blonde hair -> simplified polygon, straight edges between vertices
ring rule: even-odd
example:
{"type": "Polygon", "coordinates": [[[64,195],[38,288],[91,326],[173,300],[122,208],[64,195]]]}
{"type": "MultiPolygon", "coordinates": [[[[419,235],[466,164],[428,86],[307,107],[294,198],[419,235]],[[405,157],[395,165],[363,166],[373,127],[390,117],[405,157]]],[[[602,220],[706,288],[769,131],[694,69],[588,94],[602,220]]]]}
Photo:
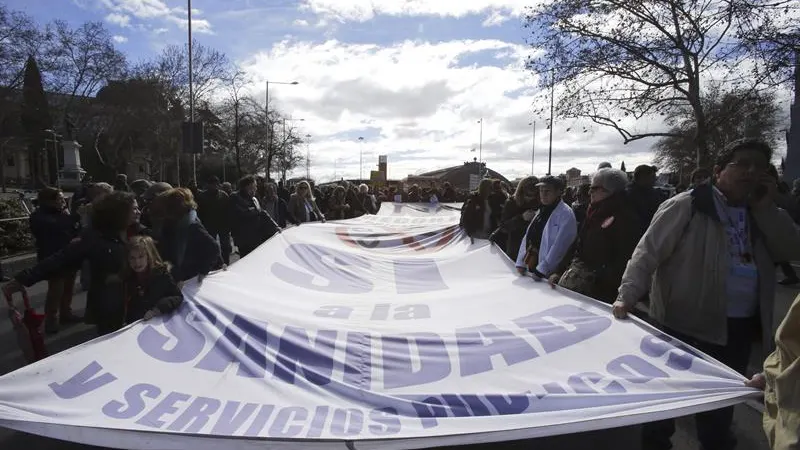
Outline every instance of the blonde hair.
{"type": "Polygon", "coordinates": [[[190,211],[197,209],[197,205],[194,199],[192,192],[186,188],[172,188],[157,195],[153,201],[152,206],[152,211],[158,216],[164,218],[178,219],[190,211]]]}
{"type": "Polygon", "coordinates": [[[300,181],[295,187],[295,192],[299,194],[299,190],[302,186],[306,188],[307,195],[306,193],[306,198],[313,201],[314,199],[311,189],[310,184],[306,181],[300,181]]]}
{"type": "MultiPolygon", "coordinates": [[[[153,269],[164,268],[169,269],[168,263],[165,262],[158,251],[154,240],[148,236],[143,236],[139,235],[130,238],[128,242],[128,252],[129,256],[134,250],[141,250],[146,254],[148,262],[148,268],[151,272],[153,269]]],[[[128,266],[127,272],[132,272],[128,266]]]]}

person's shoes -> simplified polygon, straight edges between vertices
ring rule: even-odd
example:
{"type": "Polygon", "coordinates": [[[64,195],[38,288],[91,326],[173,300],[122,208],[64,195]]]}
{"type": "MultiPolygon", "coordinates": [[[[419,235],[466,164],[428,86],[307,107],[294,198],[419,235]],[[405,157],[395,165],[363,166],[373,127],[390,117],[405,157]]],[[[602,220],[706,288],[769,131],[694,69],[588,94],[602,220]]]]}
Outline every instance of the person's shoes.
{"type": "Polygon", "coordinates": [[[800,278],[796,277],[788,277],[780,281],[779,282],[780,285],[787,286],[793,286],[799,284],[800,284],[800,278]]]}
{"type": "Polygon", "coordinates": [[[47,318],[45,322],[45,333],[49,335],[57,334],[60,331],[59,326],[58,320],[55,318],[47,318]]]}
{"type": "Polygon", "coordinates": [[[60,320],[60,324],[63,325],[76,324],[84,322],[84,317],[70,313],[68,314],[62,314],[60,320]]]}

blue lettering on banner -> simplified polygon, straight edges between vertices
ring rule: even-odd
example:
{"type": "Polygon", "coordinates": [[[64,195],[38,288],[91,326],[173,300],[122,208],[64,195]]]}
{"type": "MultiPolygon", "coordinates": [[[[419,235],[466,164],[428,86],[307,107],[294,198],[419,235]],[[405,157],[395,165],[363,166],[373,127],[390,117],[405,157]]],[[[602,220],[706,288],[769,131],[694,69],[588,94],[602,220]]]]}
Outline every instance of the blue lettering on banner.
{"type": "Polygon", "coordinates": [[[440,336],[432,333],[413,333],[403,336],[385,336],[381,339],[383,350],[384,388],[390,389],[430,383],[444,379],[451,373],[450,357],[444,342],[440,336]],[[419,366],[419,370],[414,370],[412,361],[416,361],[419,366]]]}
{"type": "Polygon", "coordinates": [[[60,399],[71,399],[79,397],[96,390],[117,380],[115,376],[107,372],[100,374],[104,369],[98,362],[94,361],[64,383],[50,383],[49,387],[60,399]]]}
{"type": "MultiPolygon", "coordinates": [[[[287,258],[303,270],[296,269],[280,262],[273,263],[271,271],[277,278],[291,285],[319,292],[338,294],[364,294],[374,290],[373,277],[374,262],[364,256],[346,252],[321,245],[301,244],[292,244],[286,250],[287,258]],[[314,283],[317,278],[322,278],[324,283],[314,283]]],[[[442,277],[435,260],[427,259],[404,258],[391,260],[396,286],[396,293],[401,294],[416,294],[440,291],[449,289],[442,277]]]]}
{"type": "Polygon", "coordinates": [[[214,435],[284,438],[320,438],[326,431],[331,435],[344,438],[358,436],[368,433],[377,437],[388,437],[398,434],[401,429],[401,421],[396,410],[389,407],[370,409],[319,406],[313,409],[297,406],[279,407],[267,404],[244,403],[201,396],[194,397],[180,392],[162,393],[161,389],[149,384],[141,383],[132,386],[125,391],[122,400],[111,400],[101,410],[107,418],[118,420],[136,420],[137,424],[155,429],[163,429],[180,433],[210,433],[214,435]]]}
{"type": "Polygon", "coordinates": [[[149,384],[141,383],[133,386],[127,389],[124,394],[124,402],[113,400],[104,405],[102,409],[103,414],[111,418],[118,419],[130,419],[140,414],[147,407],[144,398],[157,399],[161,394],[161,389],[156,386],[149,384]]]}
{"type": "Polygon", "coordinates": [[[536,358],[539,354],[525,340],[508,331],[502,330],[491,324],[487,324],[475,327],[456,330],[456,339],[458,348],[461,376],[467,376],[487,372],[493,369],[491,357],[500,354],[509,366],[536,358]]]}

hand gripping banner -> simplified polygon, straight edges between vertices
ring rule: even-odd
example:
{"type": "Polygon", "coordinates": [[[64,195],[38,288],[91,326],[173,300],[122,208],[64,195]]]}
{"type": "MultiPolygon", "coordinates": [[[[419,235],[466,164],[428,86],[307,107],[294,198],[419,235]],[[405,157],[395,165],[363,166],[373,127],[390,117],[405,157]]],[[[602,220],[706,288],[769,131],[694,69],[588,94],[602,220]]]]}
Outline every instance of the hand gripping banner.
{"type": "Polygon", "coordinates": [[[729,406],[757,393],[743,386],[743,376],[637,320],[613,320],[609,306],[517,275],[503,253],[485,241],[470,242],[458,229],[459,211],[445,205],[387,205],[375,216],[324,224],[306,224],[282,232],[230,268],[184,288],[185,302],[175,314],[139,323],[0,377],[0,425],[17,430],[99,446],[129,449],[302,449],[405,449],[528,438],[630,425],[729,406]]]}

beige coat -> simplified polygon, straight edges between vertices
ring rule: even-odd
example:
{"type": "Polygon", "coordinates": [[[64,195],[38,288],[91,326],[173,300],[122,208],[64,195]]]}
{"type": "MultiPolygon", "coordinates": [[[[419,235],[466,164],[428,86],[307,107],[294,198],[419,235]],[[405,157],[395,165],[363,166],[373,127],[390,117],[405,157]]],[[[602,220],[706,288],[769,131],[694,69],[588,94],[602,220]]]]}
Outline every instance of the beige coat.
{"type": "MultiPolygon", "coordinates": [[[[727,340],[727,306],[726,281],[729,270],[728,244],[725,226],[719,218],[714,201],[714,192],[710,186],[677,195],[662,204],[645,234],[638,244],[628,264],[622,279],[617,299],[632,307],[650,291],[650,315],[657,322],[676,331],[708,343],[725,345],[727,340]]],[[[759,286],[760,314],[768,354],[772,348],[772,330],[775,290],[775,262],[800,260],[800,237],[792,219],[786,212],[773,205],[757,210],[751,210],[753,251],[760,281],[759,286]]]]}
{"type": "Polygon", "coordinates": [[[764,429],[772,450],[800,450],[800,296],[798,296],[778,329],[775,340],[776,349],[766,360],[764,366],[764,372],[767,382],[765,397],[764,429]]]}

